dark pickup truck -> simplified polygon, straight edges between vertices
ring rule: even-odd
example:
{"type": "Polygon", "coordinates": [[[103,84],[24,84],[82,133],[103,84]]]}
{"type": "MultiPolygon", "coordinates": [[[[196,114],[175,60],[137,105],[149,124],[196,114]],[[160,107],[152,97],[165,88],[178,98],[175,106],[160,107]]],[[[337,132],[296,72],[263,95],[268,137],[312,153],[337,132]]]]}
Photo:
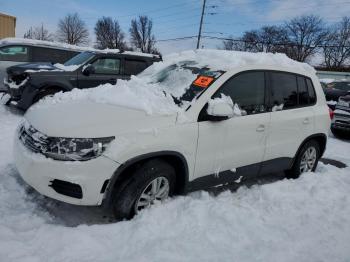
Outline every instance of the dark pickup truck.
{"type": "Polygon", "coordinates": [[[7,70],[7,77],[4,81],[6,87],[11,98],[9,102],[21,109],[26,110],[34,103],[46,96],[54,94],[61,91],[69,91],[75,88],[90,88],[107,83],[115,84],[120,79],[129,79],[131,75],[135,75],[141,72],[153,63],[161,60],[161,56],[131,52],[88,51],[79,54],[63,64],[52,64],[48,63],[32,64],[25,64],[9,67],[7,70]]]}

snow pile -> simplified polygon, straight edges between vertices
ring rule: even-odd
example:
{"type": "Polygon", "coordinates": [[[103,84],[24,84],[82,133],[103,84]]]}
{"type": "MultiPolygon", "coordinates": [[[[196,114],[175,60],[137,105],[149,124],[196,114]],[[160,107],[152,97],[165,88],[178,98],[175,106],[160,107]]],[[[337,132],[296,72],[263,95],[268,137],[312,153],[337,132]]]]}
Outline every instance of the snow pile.
{"type": "Polygon", "coordinates": [[[71,72],[76,70],[82,65],[73,65],[67,66],[63,64],[57,63],[53,65],[55,66],[55,67],[63,71],[71,71],[71,72]]]}
{"type": "MultiPolygon", "coordinates": [[[[284,180],[262,185],[256,185],[250,188],[241,187],[235,192],[226,191],[215,197],[205,192],[197,192],[185,197],[177,197],[143,212],[132,220],[118,223],[107,223],[98,209],[94,209],[65,204],[41,196],[27,186],[20,178],[13,165],[13,158],[9,150],[12,146],[13,136],[21,117],[0,106],[0,125],[1,129],[0,144],[0,261],[83,261],[213,261],[277,261],[281,262],[310,261],[348,261],[350,254],[349,244],[350,240],[350,168],[340,169],[331,166],[320,164],[315,174],[308,173],[295,180],[284,180]]],[[[341,160],[350,165],[349,142],[330,138],[325,156],[341,160]]]]}
{"type": "Polygon", "coordinates": [[[165,56],[163,60],[167,62],[172,60],[172,63],[186,60],[189,61],[196,61],[198,65],[203,66],[208,66],[212,70],[228,70],[246,66],[260,66],[264,67],[269,66],[275,66],[293,69],[298,69],[302,71],[306,71],[313,74],[316,72],[315,69],[306,63],[301,63],[296,61],[289,58],[284,54],[279,53],[275,54],[271,53],[256,53],[235,51],[219,50],[204,49],[201,49],[193,51],[193,50],[172,54],[165,56]]]}
{"type": "Polygon", "coordinates": [[[327,84],[331,83],[335,81],[335,79],[329,78],[323,78],[318,80],[321,82],[327,84]]]}
{"type": "Polygon", "coordinates": [[[215,116],[214,107],[219,104],[225,104],[229,105],[232,110],[232,112],[227,114],[228,117],[240,116],[244,115],[239,107],[239,105],[235,103],[235,105],[233,102],[231,98],[231,97],[221,94],[221,97],[213,98],[215,99],[210,99],[208,103],[207,113],[210,115],[211,115],[215,116]]]}
{"type": "Polygon", "coordinates": [[[121,106],[144,111],[148,114],[172,114],[180,111],[180,109],[174,102],[171,96],[163,93],[160,89],[159,85],[142,82],[142,79],[133,76],[130,81],[122,80],[118,80],[118,85],[105,84],[93,89],[74,89],[70,92],[64,93],[61,92],[56,94],[52,97],[48,97],[47,99],[41,100],[30,108],[31,111],[40,108],[45,108],[50,107],[51,104],[65,103],[69,103],[81,101],[90,101],[98,103],[102,103],[121,106]]]}

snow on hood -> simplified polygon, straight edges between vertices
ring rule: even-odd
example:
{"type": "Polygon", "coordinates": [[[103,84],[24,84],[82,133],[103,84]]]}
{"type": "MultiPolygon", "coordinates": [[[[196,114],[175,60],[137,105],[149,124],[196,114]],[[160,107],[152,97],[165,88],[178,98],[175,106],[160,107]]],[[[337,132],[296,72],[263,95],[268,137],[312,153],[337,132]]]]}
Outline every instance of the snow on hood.
{"type": "Polygon", "coordinates": [[[81,90],[76,89],[70,92],[57,94],[52,98],[41,101],[35,105],[35,108],[51,106],[50,104],[66,103],[73,100],[78,101],[82,101],[86,100],[98,103],[105,103],[144,111],[150,114],[172,114],[184,109],[176,105],[171,96],[180,97],[196,78],[196,75],[189,70],[178,70],[173,72],[168,78],[168,80],[161,83],[154,81],[160,71],[172,65],[190,61],[194,61],[194,66],[201,68],[205,67],[211,70],[221,70],[225,71],[245,66],[276,66],[284,68],[296,69],[314,73],[315,71],[312,67],[304,63],[300,63],[289,58],[283,54],[261,53],[253,53],[219,50],[198,50],[194,51],[186,51],[166,56],[163,61],[155,63],[140,74],[136,76],[132,76],[130,81],[118,80],[116,85],[107,84],[101,85],[96,88],[81,90]]]}
{"type": "Polygon", "coordinates": [[[176,119],[176,115],[169,116],[167,115],[150,115],[143,111],[104,103],[96,105],[96,103],[88,100],[82,101],[76,101],[72,100],[66,102],[64,106],[57,104],[50,104],[50,110],[36,110],[38,109],[30,106],[25,115],[26,120],[39,131],[49,136],[60,137],[103,137],[145,130],[154,128],[167,127],[175,124],[176,119]]]}
{"type": "Polygon", "coordinates": [[[47,99],[41,100],[32,107],[32,109],[45,109],[49,107],[53,104],[65,104],[73,102],[71,101],[80,102],[88,101],[100,104],[106,104],[120,106],[132,109],[141,110],[149,114],[159,114],[166,115],[173,114],[181,110],[174,102],[171,96],[165,94],[160,90],[158,85],[144,82],[142,78],[135,77],[133,76],[130,81],[124,80],[118,80],[117,85],[107,84],[101,85],[96,88],[86,89],[74,89],[70,92],[63,93],[61,92],[56,94],[52,97],[48,97],[47,99]]]}

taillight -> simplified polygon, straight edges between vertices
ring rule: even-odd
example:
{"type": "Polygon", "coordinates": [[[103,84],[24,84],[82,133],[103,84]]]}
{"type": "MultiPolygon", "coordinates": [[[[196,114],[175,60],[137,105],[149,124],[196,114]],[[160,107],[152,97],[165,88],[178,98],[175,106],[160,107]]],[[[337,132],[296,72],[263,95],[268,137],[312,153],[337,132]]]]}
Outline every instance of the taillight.
{"type": "Polygon", "coordinates": [[[329,114],[331,121],[333,119],[334,115],[334,111],[333,110],[329,108],[329,114]]]}

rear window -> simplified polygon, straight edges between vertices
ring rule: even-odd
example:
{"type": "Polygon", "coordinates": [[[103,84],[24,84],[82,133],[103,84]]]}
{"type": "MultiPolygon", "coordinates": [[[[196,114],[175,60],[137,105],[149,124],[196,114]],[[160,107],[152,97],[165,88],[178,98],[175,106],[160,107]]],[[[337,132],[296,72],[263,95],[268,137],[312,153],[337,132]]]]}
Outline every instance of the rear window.
{"type": "Polygon", "coordinates": [[[24,46],[3,46],[5,47],[0,47],[0,61],[6,61],[25,62],[29,62],[29,56],[28,47],[24,46]]]}

